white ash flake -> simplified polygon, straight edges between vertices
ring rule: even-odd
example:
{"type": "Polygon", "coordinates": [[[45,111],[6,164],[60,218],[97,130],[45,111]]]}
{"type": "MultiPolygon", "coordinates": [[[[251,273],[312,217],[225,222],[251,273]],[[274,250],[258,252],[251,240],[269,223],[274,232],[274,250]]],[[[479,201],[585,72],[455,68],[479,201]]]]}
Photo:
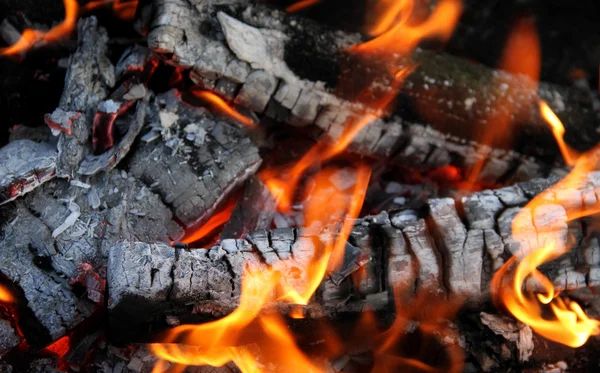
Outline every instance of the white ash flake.
{"type": "Polygon", "coordinates": [[[169,129],[179,120],[179,116],[175,113],[167,111],[160,111],[159,114],[160,123],[163,128],[165,128],[169,129]]]}
{"type": "Polygon", "coordinates": [[[106,113],[110,113],[112,114],[117,113],[121,106],[121,104],[113,100],[109,99],[110,100],[102,101],[98,106],[98,111],[100,111],[106,113]]]}
{"type": "Polygon", "coordinates": [[[145,86],[142,84],[137,84],[130,88],[130,89],[124,96],[123,94],[123,99],[128,100],[133,100],[140,99],[144,97],[145,97],[147,91],[145,86]]]}
{"type": "Polygon", "coordinates": [[[89,192],[88,193],[88,203],[91,208],[95,210],[99,208],[101,204],[101,202],[97,191],[96,188],[91,188],[89,192]]]}
{"type": "Polygon", "coordinates": [[[70,182],[70,185],[85,189],[88,189],[92,186],[88,184],[78,180],[74,179],[73,178],[70,182]]]}
{"type": "Polygon", "coordinates": [[[55,238],[61,234],[67,229],[75,224],[81,214],[80,207],[75,203],[69,200],[68,204],[68,208],[71,213],[60,226],[57,227],[52,233],[52,237],[55,238]]]}

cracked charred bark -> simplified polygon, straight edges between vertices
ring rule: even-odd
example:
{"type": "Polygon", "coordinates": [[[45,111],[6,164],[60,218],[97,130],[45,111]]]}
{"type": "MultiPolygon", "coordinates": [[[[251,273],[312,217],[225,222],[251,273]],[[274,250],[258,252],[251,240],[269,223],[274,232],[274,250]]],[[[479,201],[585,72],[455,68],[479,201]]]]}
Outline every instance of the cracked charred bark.
{"type": "MultiPolygon", "coordinates": [[[[399,115],[375,121],[359,133],[350,148],[359,154],[387,157],[423,170],[454,164],[468,170],[482,157],[485,162],[479,179],[492,182],[510,182],[548,175],[558,154],[550,131],[538,114],[537,103],[539,98],[544,98],[564,121],[573,144],[588,146],[597,140],[595,116],[590,97],[578,90],[541,83],[538,93],[527,78],[492,70],[451,57],[418,50],[413,57],[420,65],[406,81],[399,98],[410,105],[399,105],[399,115]],[[532,158],[510,150],[491,149],[473,142],[498,118],[507,118],[512,115],[511,133],[521,142],[517,149],[538,158],[532,158]],[[416,115],[402,110],[413,106],[417,98],[428,118],[419,118],[423,123],[415,123],[405,120],[416,115]],[[514,109],[510,112],[499,101],[512,103],[514,109]],[[535,138],[537,146],[526,140],[535,138]]],[[[190,75],[196,83],[256,112],[297,125],[315,124],[335,140],[340,136],[345,124],[357,120],[363,109],[361,105],[335,95],[323,82],[332,83],[340,74],[340,62],[350,45],[359,41],[359,37],[323,29],[309,21],[253,4],[232,4],[157,0],[154,4],[156,14],[148,39],[149,46],[176,64],[190,69],[190,75]],[[308,41],[307,35],[319,35],[316,41],[308,41]]]]}
{"type": "Polygon", "coordinates": [[[201,223],[249,177],[254,174],[261,164],[258,149],[242,131],[230,124],[216,119],[203,108],[195,108],[182,102],[176,91],[171,91],[157,97],[153,103],[146,122],[150,129],[133,153],[129,165],[130,172],[161,196],[164,202],[173,209],[175,217],[187,226],[201,223]],[[165,141],[155,141],[162,133],[165,141]]]}
{"type": "MultiPolygon", "coordinates": [[[[475,304],[487,298],[491,277],[494,271],[519,248],[511,233],[511,219],[533,197],[554,183],[557,179],[540,179],[504,188],[476,193],[456,201],[449,199],[434,199],[429,201],[429,212],[424,214],[409,210],[363,218],[357,222],[347,242],[343,264],[336,272],[327,274],[314,298],[304,310],[308,318],[333,317],[366,309],[380,309],[391,306],[393,286],[404,296],[411,298],[418,294],[428,294],[435,297],[466,298],[468,303],[475,304]]],[[[302,268],[321,238],[304,236],[303,229],[276,229],[269,231],[256,231],[241,239],[227,239],[207,250],[179,251],[166,245],[125,242],[112,248],[109,256],[108,275],[110,322],[123,338],[139,338],[158,325],[166,326],[166,318],[176,316],[184,323],[213,319],[232,311],[239,300],[242,274],[244,267],[265,270],[276,262],[285,268],[285,280],[293,284],[305,284],[302,268]]],[[[557,225],[555,220],[566,221],[564,206],[585,201],[588,207],[597,202],[597,186],[600,181],[600,174],[593,171],[577,190],[567,194],[563,190],[552,194],[544,207],[533,211],[531,232],[541,240],[549,230],[556,230],[575,249],[541,268],[559,289],[568,291],[600,285],[600,263],[597,259],[600,248],[596,231],[580,220],[557,225]]],[[[271,302],[267,307],[281,307],[284,312],[287,307],[271,302]]],[[[527,288],[535,289],[536,284],[526,283],[527,288]]],[[[337,234],[335,228],[325,234],[337,234]]]]}

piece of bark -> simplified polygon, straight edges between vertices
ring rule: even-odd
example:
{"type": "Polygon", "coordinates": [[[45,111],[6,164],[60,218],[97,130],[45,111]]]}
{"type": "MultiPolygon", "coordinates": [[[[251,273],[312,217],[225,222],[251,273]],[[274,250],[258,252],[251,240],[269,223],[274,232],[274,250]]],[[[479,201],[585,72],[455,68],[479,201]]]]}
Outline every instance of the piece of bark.
{"type": "Polygon", "coordinates": [[[8,352],[18,345],[21,341],[21,337],[19,337],[17,333],[9,321],[0,318],[0,357],[1,357],[8,352]]]}
{"type": "Polygon", "coordinates": [[[276,200],[262,180],[257,177],[251,177],[246,182],[244,191],[236,203],[236,205],[229,219],[225,225],[221,234],[220,238],[239,238],[253,231],[269,228],[276,211],[276,200]]]}
{"type": "MultiPolygon", "coordinates": [[[[457,202],[447,199],[429,200],[430,213],[404,211],[389,216],[385,213],[357,220],[347,243],[342,267],[325,277],[313,300],[303,310],[308,318],[332,317],[368,309],[380,309],[390,306],[390,296],[394,288],[409,299],[420,293],[439,298],[462,299],[473,305],[487,299],[493,266],[507,259],[518,244],[511,235],[510,219],[502,219],[507,214],[513,216],[529,200],[557,181],[553,179],[538,180],[492,191],[481,192],[457,202]],[[467,214],[464,224],[457,211],[456,202],[472,212],[481,207],[478,200],[502,197],[502,209],[493,214],[495,224],[489,229],[482,214],[467,214]]],[[[196,322],[221,316],[233,310],[239,300],[243,267],[261,270],[276,263],[285,267],[286,281],[302,284],[304,280],[302,269],[321,240],[336,233],[335,227],[329,227],[325,236],[310,236],[302,229],[277,229],[269,231],[256,231],[241,239],[226,239],[208,250],[179,251],[166,245],[124,242],[111,249],[108,267],[108,277],[110,322],[125,338],[140,336],[152,325],[165,325],[166,316],[177,316],[183,323],[196,322]],[[139,319],[143,309],[147,311],[145,320],[139,319]]],[[[540,268],[554,283],[557,290],[566,291],[600,286],[600,279],[595,275],[600,264],[595,229],[577,224],[567,225],[562,202],[549,198],[547,204],[537,208],[532,217],[531,238],[542,245],[549,232],[559,233],[566,245],[570,237],[575,237],[573,250],[540,268]]],[[[581,195],[595,190],[600,182],[600,172],[593,172],[574,190],[581,195]]],[[[539,285],[529,281],[524,286],[530,290],[537,290],[539,285]]],[[[266,308],[280,306],[285,313],[286,307],[270,301],[266,308]]]]}
{"type": "Polygon", "coordinates": [[[0,158],[2,161],[0,164],[0,205],[16,199],[16,198],[29,192],[43,183],[54,178],[56,174],[56,162],[57,154],[54,146],[47,143],[38,143],[28,140],[18,140],[10,143],[0,149],[0,158]]]}
{"type": "MultiPolygon", "coordinates": [[[[203,2],[195,7],[182,1],[159,2],[155,4],[157,16],[149,36],[149,47],[171,58],[170,62],[192,69],[191,76],[207,89],[213,89],[217,79],[228,79],[239,84],[235,102],[259,112],[263,112],[263,103],[268,101],[266,114],[280,120],[303,125],[314,123],[325,131],[335,141],[340,135],[345,125],[361,116],[362,106],[339,97],[308,73],[314,70],[316,76],[339,75],[339,58],[347,47],[361,40],[357,37],[320,29],[312,23],[274,11],[268,11],[261,5],[248,5],[243,12],[239,7],[203,2]],[[306,29],[327,40],[328,44],[315,41],[318,45],[304,45],[306,29]],[[338,67],[333,74],[319,74],[319,68],[328,69],[333,65],[338,67]],[[213,28],[202,28],[201,34],[199,24],[216,24],[213,28]],[[225,42],[217,41],[221,30],[225,37],[225,42]],[[312,68],[303,70],[297,61],[312,68]],[[273,78],[280,82],[273,91],[273,78]],[[302,54],[302,48],[310,49],[311,53],[302,54]],[[252,100],[248,100],[247,90],[252,92],[252,100]],[[244,66],[240,70],[229,66],[244,66]],[[211,16],[217,12],[217,21],[211,16]]],[[[405,118],[416,118],[412,108],[405,113],[400,109],[415,106],[412,101],[418,98],[419,106],[436,105],[424,111],[431,117],[414,124],[395,116],[374,122],[361,131],[350,146],[350,150],[364,155],[391,157],[402,164],[411,164],[420,169],[431,169],[453,164],[469,172],[481,157],[484,163],[480,176],[483,181],[504,183],[549,175],[556,159],[560,156],[549,128],[538,115],[538,95],[527,78],[495,71],[451,57],[418,50],[413,57],[420,65],[405,83],[399,98],[412,103],[400,106],[399,114],[405,118]],[[506,105],[494,105],[499,98],[514,102],[515,109],[511,133],[518,139],[517,151],[490,149],[475,142],[495,117],[506,116],[506,105]],[[518,152],[538,157],[532,159],[518,152]]],[[[596,139],[594,112],[589,97],[577,90],[541,84],[539,93],[565,122],[570,143],[579,146],[590,146],[596,139]]]]}
{"type": "Polygon", "coordinates": [[[62,177],[69,177],[74,176],[85,156],[92,153],[91,144],[92,125],[95,109],[95,105],[108,96],[109,90],[115,83],[115,74],[114,67],[106,55],[107,49],[108,36],[105,30],[99,26],[96,17],[91,17],[78,21],[78,48],[70,58],[63,93],[58,107],[54,113],[46,116],[46,121],[51,128],[59,132],[57,174],[62,177]]]}
{"type": "Polygon", "coordinates": [[[130,172],[161,196],[165,204],[171,207],[176,218],[188,227],[201,223],[249,177],[255,173],[261,162],[257,147],[244,135],[242,130],[230,124],[216,119],[204,109],[196,108],[182,102],[176,91],[170,91],[159,96],[152,102],[146,122],[150,131],[142,139],[129,162],[130,172]],[[151,133],[163,133],[164,141],[147,137],[151,133]]]}

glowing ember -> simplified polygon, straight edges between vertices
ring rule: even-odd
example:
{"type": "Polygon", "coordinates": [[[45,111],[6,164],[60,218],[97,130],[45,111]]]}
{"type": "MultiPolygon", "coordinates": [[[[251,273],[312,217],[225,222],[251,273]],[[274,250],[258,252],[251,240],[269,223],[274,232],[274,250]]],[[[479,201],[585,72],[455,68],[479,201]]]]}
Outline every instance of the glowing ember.
{"type": "Polygon", "coordinates": [[[190,244],[206,237],[212,232],[224,224],[228,221],[235,207],[236,199],[234,198],[229,201],[224,208],[212,215],[210,219],[205,223],[201,225],[198,229],[190,233],[186,234],[182,241],[183,243],[190,244]]]}
{"type": "Polygon", "coordinates": [[[63,22],[46,32],[30,29],[25,29],[18,42],[11,46],[0,50],[0,55],[7,56],[15,55],[23,52],[35,46],[50,43],[61,39],[69,35],[75,27],[78,16],[78,12],[79,6],[76,0],[62,0],[65,8],[65,17],[63,22]]]}
{"type": "Polygon", "coordinates": [[[191,93],[197,98],[204,102],[208,104],[218,112],[220,112],[224,115],[231,118],[236,121],[250,128],[256,128],[256,123],[252,119],[245,116],[241,114],[234,109],[230,106],[220,97],[213,93],[209,91],[199,90],[193,90],[191,93]]]}
{"type": "Polygon", "coordinates": [[[539,242],[540,247],[531,248],[510,259],[494,276],[492,287],[496,301],[503,304],[516,318],[530,326],[535,331],[546,338],[573,347],[578,347],[584,344],[590,336],[600,334],[600,322],[589,318],[575,301],[559,298],[552,283],[537,270],[539,266],[560,256],[568,251],[566,229],[566,223],[571,220],[597,213],[600,209],[599,205],[583,208],[570,205],[564,206],[564,214],[559,213],[550,224],[554,228],[543,232],[543,239],[531,236],[537,234],[526,228],[531,222],[531,215],[525,211],[539,211],[545,207],[556,191],[566,192],[573,191],[582,181],[590,171],[597,169],[599,147],[579,157],[572,172],[564,179],[535,198],[514,219],[512,225],[513,237],[525,247],[532,242],[539,242]],[[523,286],[530,277],[543,288],[537,295],[531,291],[524,293],[523,286]]]}
{"type": "Polygon", "coordinates": [[[7,304],[15,303],[14,302],[14,298],[11,292],[5,287],[1,285],[0,286],[0,303],[7,304]]]}
{"type": "Polygon", "coordinates": [[[286,12],[292,13],[300,11],[313,6],[321,2],[321,0],[302,0],[291,5],[286,8],[286,12]]]}
{"type": "Polygon", "coordinates": [[[546,102],[542,100],[539,105],[541,114],[546,121],[551,127],[554,136],[560,149],[562,155],[565,162],[568,166],[573,166],[577,159],[578,155],[571,149],[567,145],[564,140],[565,129],[561,121],[547,104],[546,102]]]}

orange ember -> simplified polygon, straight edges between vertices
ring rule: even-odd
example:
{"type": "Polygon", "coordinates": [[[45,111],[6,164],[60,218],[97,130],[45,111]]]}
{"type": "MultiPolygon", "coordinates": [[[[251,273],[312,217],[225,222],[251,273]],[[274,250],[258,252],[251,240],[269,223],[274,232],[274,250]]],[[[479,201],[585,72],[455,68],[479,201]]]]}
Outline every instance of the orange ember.
{"type": "Polygon", "coordinates": [[[206,237],[212,232],[224,224],[228,221],[235,207],[236,201],[235,197],[234,199],[229,200],[224,208],[212,215],[210,219],[206,223],[202,224],[199,228],[190,233],[187,233],[185,237],[181,241],[186,244],[190,244],[206,237]]]}
{"type": "Polygon", "coordinates": [[[286,12],[292,13],[300,11],[306,9],[315,5],[321,2],[321,0],[303,0],[295,3],[291,5],[286,8],[286,12]]]}
{"type": "Polygon", "coordinates": [[[0,286],[0,303],[7,304],[15,303],[14,302],[14,298],[11,292],[5,287],[1,285],[0,286]]]}
{"type": "Polygon", "coordinates": [[[210,105],[212,108],[226,116],[250,128],[256,128],[256,123],[252,119],[245,116],[241,114],[234,109],[225,102],[222,98],[215,94],[209,91],[199,90],[193,90],[191,93],[197,98],[206,103],[210,105]]]}
{"type": "Polygon", "coordinates": [[[77,21],[79,5],[76,0],[62,0],[65,8],[65,17],[63,22],[46,32],[44,32],[32,29],[26,29],[22,34],[18,42],[11,46],[0,50],[0,55],[7,56],[15,55],[23,52],[35,46],[54,42],[67,36],[71,33],[75,26],[77,21]]]}

